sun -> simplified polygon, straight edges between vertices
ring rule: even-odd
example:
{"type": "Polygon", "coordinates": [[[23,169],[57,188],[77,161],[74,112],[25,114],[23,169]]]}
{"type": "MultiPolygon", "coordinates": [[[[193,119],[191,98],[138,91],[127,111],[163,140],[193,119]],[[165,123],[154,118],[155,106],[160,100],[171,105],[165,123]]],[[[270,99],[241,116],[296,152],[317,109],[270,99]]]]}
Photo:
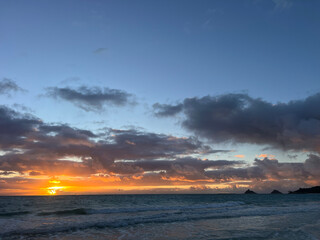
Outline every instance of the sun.
{"type": "Polygon", "coordinates": [[[56,195],[57,193],[58,192],[65,188],[66,187],[60,186],[53,186],[51,187],[47,187],[47,191],[49,194],[50,195],[56,195]]]}
{"type": "Polygon", "coordinates": [[[50,195],[57,195],[60,191],[61,193],[62,189],[67,188],[63,186],[58,186],[56,185],[61,183],[60,182],[59,180],[50,180],[49,183],[51,186],[47,187],[46,190],[49,196],[50,195]],[[54,184],[53,187],[51,184],[54,184]]]}
{"type": "Polygon", "coordinates": [[[56,194],[56,190],[52,189],[48,189],[47,192],[51,195],[55,195],[56,194]]]}

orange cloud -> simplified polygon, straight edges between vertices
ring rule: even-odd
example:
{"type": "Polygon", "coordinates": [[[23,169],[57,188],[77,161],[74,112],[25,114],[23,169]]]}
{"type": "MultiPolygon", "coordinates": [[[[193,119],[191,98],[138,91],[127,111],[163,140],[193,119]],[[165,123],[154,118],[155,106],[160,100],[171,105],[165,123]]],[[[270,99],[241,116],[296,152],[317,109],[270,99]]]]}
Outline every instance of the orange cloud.
{"type": "Polygon", "coordinates": [[[234,157],[240,158],[244,158],[246,156],[244,155],[240,154],[242,155],[235,155],[234,157]]]}
{"type": "Polygon", "coordinates": [[[259,154],[261,155],[256,155],[257,158],[263,158],[261,159],[265,158],[269,158],[270,160],[274,160],[275,159],[275,155],[269,154],[259,154]]]}

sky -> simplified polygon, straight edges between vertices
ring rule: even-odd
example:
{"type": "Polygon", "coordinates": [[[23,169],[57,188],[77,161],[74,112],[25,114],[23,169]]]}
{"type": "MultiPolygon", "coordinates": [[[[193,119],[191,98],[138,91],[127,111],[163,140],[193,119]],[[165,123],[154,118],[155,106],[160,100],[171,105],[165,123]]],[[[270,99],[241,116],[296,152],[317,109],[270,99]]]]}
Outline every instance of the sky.
{"type": "Polygon", "coordinates": [[[249,188],[261,193],[267,193],[275,189],[285,192],[302,187],[320,185],[320,30],[319,0],[227,0],[201,1],[177,0],[171,1],[123,0],[119,1],[105,0],[10,1],[0,0],[0,195],[97,194],[158,193],[241,193],[249,188]]]}

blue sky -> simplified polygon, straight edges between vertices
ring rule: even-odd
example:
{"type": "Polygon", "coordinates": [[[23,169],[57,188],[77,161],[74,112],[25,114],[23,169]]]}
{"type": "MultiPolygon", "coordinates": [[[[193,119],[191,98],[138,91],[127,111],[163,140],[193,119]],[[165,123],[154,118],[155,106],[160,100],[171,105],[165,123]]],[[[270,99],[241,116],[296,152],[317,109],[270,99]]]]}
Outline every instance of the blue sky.
{"type": "Polygon", "coordinates": [[[1,1],[1,26],[2,32],[1,61],[3,76],[13,78],[27,88],[31,84],[33,91],[41,92],[45,86],[54,85],[67,78],[78,77],[84,82],[90,82],[130,91],[151,101],[175,100],[191,96],[247,91],[252,95],[276,102],[304,97],[311,91],[320,90],[317,84],[319,47],[319,21],[317,1],[201,1],[196,3],[192,1],[82,1],[9,1],[1,1]],[[100,48],[106,50],[94,55],[94,51],[100,48]]]}
{"type": "MultiPolygon", "coordinates": [[[[153,113],[153,104],[157,103],[173,105],[178,104],[188,98],[209,96],[218,96],[237,93],[246,94],[255,99],[261,99],[271,104],[284,103],[305,98],[320,91],[320,29],[319,1],[313,0],[243,0],[187,1],[183,0],[167,1],[86,1],[82,0],[34,1],[0,0],[0,79],[9,79],[25,90],[0,97],[2,104],[30,113],[48,123],[65,123],[74,127],[96,131],[105,127],[118,129],[125,128],[143,128],[149,132],[162,133],[181,137],[198,135],[183,126],[184,117],[180,115],[170,118],[158,118],[153,113]],[[116,89],[132,94],[135,104],[120,107],[107,105],[98,111],[86,111],[63,99],[54,99],[47,96],[48,88],[65,87],[76,89],[81,86],[116,89]]],[[[240,143],[214,141],[213,148],[237,151],[210,156],[216,158],[233,159],[235,154],[243,154],[248,162],[252,162],[254,157],[262,153],[274,154],[281,161],[289,161],[288,152],[248,142],[240,143]]],[[[293,151],[301,157],[291,161],[303,161],[309,151],[293,151]]],[[[198,137],[205,142],[212,143],[200,134],[198,137]]]]}

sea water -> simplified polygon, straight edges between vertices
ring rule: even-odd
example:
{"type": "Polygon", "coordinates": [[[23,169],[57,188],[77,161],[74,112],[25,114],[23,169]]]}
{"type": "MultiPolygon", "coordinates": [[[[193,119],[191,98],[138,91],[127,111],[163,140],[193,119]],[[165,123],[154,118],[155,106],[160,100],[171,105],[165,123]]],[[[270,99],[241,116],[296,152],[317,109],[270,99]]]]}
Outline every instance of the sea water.
{"type": "Polygon", "coordinates": [[[84,196],[46,196],[12,197],[0,197],[0,239],[136,239],[217,239],[221,240],[234,239],[264,239],[281,240],[285,239],[296,240],[320,239],[320,194],[290,195],[285,194],[281,195],[245,195],[227,194],[225,195],[106,195],[84,196]]]}

